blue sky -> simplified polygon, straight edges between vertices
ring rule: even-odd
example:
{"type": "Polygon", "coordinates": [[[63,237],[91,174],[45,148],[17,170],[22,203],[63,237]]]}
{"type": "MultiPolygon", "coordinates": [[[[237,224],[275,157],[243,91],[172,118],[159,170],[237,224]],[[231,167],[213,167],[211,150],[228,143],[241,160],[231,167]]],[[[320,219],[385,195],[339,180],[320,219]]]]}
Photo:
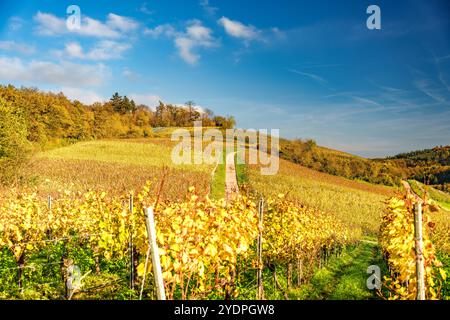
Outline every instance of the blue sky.
{"type": "Polygon", "coordinates": [[[0,7],[0,83],[37,87],[43,90],[62,91],[71,98],[88,103],[107,99],[116,91],[134,98],[137,102],[155,106],[158,100],[180,104],[192,99],[201,107],[210,108],[218,114],[234,115],[241,128],[279,128],[281,136],[292,138],[314,138],[321,145],[368,157],[377,157],[450,143],[450,1],[313,1],[185,0],[109,1],[76,0],[0,1],[0,7]],[[70,32],[66,26],[66,8],[74,3],[81,8],[81,28],[70,32]],[[367,7],[373,3],[381,8],[381,30],[370,30],[366,27],[367,7]]]}

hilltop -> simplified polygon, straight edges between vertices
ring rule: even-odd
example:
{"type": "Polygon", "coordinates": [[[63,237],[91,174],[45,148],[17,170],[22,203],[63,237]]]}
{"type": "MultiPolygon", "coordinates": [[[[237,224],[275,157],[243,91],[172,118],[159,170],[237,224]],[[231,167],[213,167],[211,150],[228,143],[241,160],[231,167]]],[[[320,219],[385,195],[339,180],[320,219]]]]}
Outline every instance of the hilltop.
{"type": "Polygon", "coordinates": [[[433,148],[415,151],[399,154],[389,159],[404,167],[409,173],[409,177],[429,185],[434,185],[438,188],[445,191],[449,191],[450,173],[450,146],[437,146],[433,148]]]}
{"type": "Polygon", "coordinates": [[[442,190],[448,191],[448,184],[450,181],[450,146],[441,146],[429,149],[405,153],[383,159],[370,159],[361,157],[340,151],[318,146],[314,140],[304,140],[298,139],[294,140],[280,139],[280,157],[284,159],[304,166],[319,171],[334,175],[356,180],[360,180],[376,184],[380,184],[390,186],[399,186],[402,179],[415,179],[433,185],[442,190]]]}

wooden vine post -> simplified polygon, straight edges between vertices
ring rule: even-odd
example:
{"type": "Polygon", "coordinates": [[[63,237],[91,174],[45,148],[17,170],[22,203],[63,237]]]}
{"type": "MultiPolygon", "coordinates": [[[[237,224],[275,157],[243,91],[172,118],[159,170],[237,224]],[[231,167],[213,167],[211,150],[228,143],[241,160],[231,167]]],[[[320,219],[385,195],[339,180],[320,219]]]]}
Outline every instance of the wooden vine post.
{"type": "Polygon", "coordinates": [[[130,290],[133,291],[134,289],[134,276],[135,278],[134,271],[134,254],[133,237],[133,233],[134,229],[133,224],[133,217],[134,201],[133,194],[129,194],[129,203],[130,223],[130,230],[129,241],[130,261],[130,290]]]}
{"type": "Polygon", "coordinates": [[[154,278],[156,287],[157,299],[160,300],[166,300],[164,285],[160,261],[159,252],[156,240],[156,232],[154,218],[153,208],[151,207],[145,209],[146,223],[147,231],[149,240],[149,244],[151,249],[151,253],[153,269],[154,278]]]}
{"type": "Polygon", "coordinates": [[[262,245],[263,237],[262,239],[263,229],[263,218],[264,204],[264,200],[261,198],[259,202],[258,210],[259,215],[258,224],[258,231],[257,252],[258,258],[257,281],[258,289],[257,294],[257,299],[261,300],[264,299],[263,277],[262,274],[263,268],[262,249],[262,245]]]}
{"type": "Polygon", "coordinates": [[[425,281],[423,249],[423,238],[422,231],[423,233],[422,224],[422,201],[420,201],[415,204],[414,209],[414,216],[415,238],[416,267],[417,287],[417,300],[425,300],[425,281]]]}

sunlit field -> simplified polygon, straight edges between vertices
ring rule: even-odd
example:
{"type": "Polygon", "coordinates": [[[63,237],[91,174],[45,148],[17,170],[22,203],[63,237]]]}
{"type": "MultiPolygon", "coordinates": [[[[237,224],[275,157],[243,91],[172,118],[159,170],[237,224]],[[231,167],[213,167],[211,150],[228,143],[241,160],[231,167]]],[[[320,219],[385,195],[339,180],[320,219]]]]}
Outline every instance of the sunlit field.
{"type": "Polygon", "coordinates": [[[280,169],[278,175],[268,176],[260,175],[259,170],[252,168],[249,172],[249,178],[251,186],[257,191],[261,193],[265,196],[281,193],[285,193],[289,197],[297,199],[307,206],[331,213],[348,225],[361,230],[363,234],[373,235],[378,232],[380,222],[380,218],[385,206],[384,201],[395,193],[396,189],[388,187],[369,184],[370,183],[359,182],[318,172],[280,159],[280,169]]]}
{"type": "Polygon", "coordinates": [[[173,142],[165,138],[163,139],[108,140],[83,142],[68,146],[37,153],[25,170],[25,174],[32,182],[27,185],[33,188],[42,196],[52,195],[55,197],[64,190],[85,192],[89,190],[106,190],[114,194],[122,195],[133,190],[139,190],[148,181],[154,182],[151,187],[156,192],[162,179],[165,179],[161,197],[169,199],[183,199],[190,186],[195,186],[201,194],[208,194],[210,185],[212,165],[174,165],[171,159],[173,142]]]}

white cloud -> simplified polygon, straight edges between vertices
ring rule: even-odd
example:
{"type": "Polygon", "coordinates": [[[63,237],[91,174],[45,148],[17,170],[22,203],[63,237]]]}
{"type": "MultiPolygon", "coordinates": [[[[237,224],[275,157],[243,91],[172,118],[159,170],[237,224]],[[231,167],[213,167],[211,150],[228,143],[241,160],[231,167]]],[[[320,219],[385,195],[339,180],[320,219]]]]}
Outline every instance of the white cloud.
{"type": "Polygon", "coordinates": [[[175,46],[177,47],[180,57],[185,61],[190,64],[195,64],[199,60],[200,56],[193,51],[195,47],[195,41],[189,38],[185,37],[179,37],[175,39],[175,46]]]}
{"type": "Polygon", "coordinates": [[[77,100],[83,103],[88,105],[92,104],[96,102],[102,102],[106,100],[102,96],[95,92],[90,90],[86,90],[78,88],[70,87],[64,87],[59,91],[62,91],[69,99],[73,100],[77,100]]]}
{"type": "Polygon", "coordinates": [[[200,5],[206,13],[206,14],[210,16],[214,16],[216,12],[219,9],[216,7],[214,7],[210,5],[209,0],[200,0],[199,5],[200,3],[200,5]]]}
{"type": "Polygon", "coordinates": [[[143,32],[145,36],[146,35],[153,36],[151,37],[157,38],[164,35],[164,36],[171,37],[176,35],[176,30],[169,24],[162,24],[164,25],[159,25],[154,28],[145,28],[143,32]]]}
{"type": "Polygon", "coordinates": [[[153,13],[153,11],[149,9],[147,4],[145,1],[141,6],[139,10],[141,12],[148,15],[152,15],[153,13]]]}
{"type": "Polygon", "coordinates": [[[14,17],[9,18],[8,23],[8,27],[10,31],[16,31],[22,28],[26,21],[21,18],[16,16],[12,16],[14,17]]]}
{"type": "Polygon", "coordinates": [[[208,28],[203,26],[200,21],[195,21],[191,24],[187,28],[186,34],[193,39],[196,40],[203,42],[207,42],[208,43],[213,42],[213,38],[211,34],[212,30],[208,28]]]}
{"type": "Polygon", "coordinates": [[[42,35],[53,35],[60,34],[68,32],[68,30],[66,27],[66,23],[64,19],[55,16],[47,13],[43,13],[39,11],[33,18],[39,25],[37,27],[37,32],[42,35]]]}
{"type": "Polygon", "coordinates": [[[117,15],[112,13],[108,14],[106,22],[102,22],[86,16],[82,16],[81,27],[78,29],[69,29],[67,28],[65,19],[57,17],[54,15],[47,13],[38,12],[34,17],[34,19],[37,23],[36,32],[41,35],[50,36],[72,33],[84,36],[88,36],[104,38],[118,38],[138,28],[139,24],[134,20],[130,18],[117,15]]]}
{"type": "Polygon", "coordinates": [[[161,97],[157,95],[153,94],[140,94],[132,93],[131,95],[130,93],[130,98],[134,100],[137,105],[142,104],[147,106],[153,109],[157,106],[159,105],[159,101],[163,101],[161,97]]]}
{"type": "MultiPolygon", "coordinates": [[[[202,114],[203,113],[205,113],[206,108],[198,105],[196,105],[192,107],[194,108],[193,109],[197,111],[202,114]]],[[[180,107],[186,109],[188,109],[188,106],[185,104],[174,104],[175,106],[180,107]]]]}
{"type": "Polygon", "coordinates": [[[31,54],[35,53],[35,48],[32,46],[28,45],[24,43],[19,43],[15,41],[0,41],[0,50],[13,51],[19,52],[23,54],[31,54]]]}
{"type": "Polygon", "coordinates": [[[56,84],[61,86],[76,87],[81,87],[98,86],[104,83],[106,79],[110,77],[111,73],[108,67],[102,64],[91,65],[77,64],[64,61],[59,63],[37,60],[33,60],[29,62],[23,62],[20,58],[0,57],[0,79],[6,81],[15,81],[33,85],[52,84],[56,84]]]}
{"type": "Polygon", "coordinates": [[[65,47],[65,52],[71,57],[79,58],[83,58],[84,56],[83,50],[81,46],[78,42],[69,42],[71,43],[67,43],[65,47]]]}
{"type": "Polygon", "coordinates": [[[135,30],[139,27],[138,23],[132,19],[127,17],[121,16],[111,13],[108,16],[107,25],[111,28],[119,30],[123,32],[129,32],[135,30]]]}
{"type": "Polygon", "coordinates": [[[193,20],[188,23],[184,32],[177,31],[173,26],[166,24],[158,26],[152,29],[146,29],[143,33],[157,38],[162,35],[174,39],[174,44],[177,49],[179,55],[186,63],[193,64],[197,63],[201,56],[197,53],[199,48],[208,48],[217,47],[219,44],[217,40],[213,37],[211,29],[206,27],[198,20],[193,20]]]}
{"type": "Polygon", "coordinates": [[[212,35],[212,30],[208,28],[203,26],[200,21],[193,21],[187,28],[185,34],[179,35],[175,38],[175,45],[178,49],[180,57],[188,63],[193,64],[197,63],[200,58],[200,56],[196,51],[197,48],[210,48],[219,45],[212,35]]]}
{"type": "MultiPolygon", "coordinates": [[[[84,53],[82,46],[77,42],[71,42],[67,43],[65,47],[64,54],[65,54],[72,58],[76,58],[90,60],[107,60],[118,59],[122,58],[123,53],[131,48],[131,45],[126,43],[120,43],[115,41],[109,40],[102,40],[95,45],[90,51],[84,53]]],[[[56,51],[57,56],[63,56],[63,52],[56,51]]]]}
{"type": "Polygon", "coordinates": [[[246,25],[238,21],[233,20],[223,17],[218,20],[219,25],[220,25],[224,28],[226,33],[233,37],[242,39],[247,40],[254,40],[259,38],[261,31],[251,25],[246,25]]]}

